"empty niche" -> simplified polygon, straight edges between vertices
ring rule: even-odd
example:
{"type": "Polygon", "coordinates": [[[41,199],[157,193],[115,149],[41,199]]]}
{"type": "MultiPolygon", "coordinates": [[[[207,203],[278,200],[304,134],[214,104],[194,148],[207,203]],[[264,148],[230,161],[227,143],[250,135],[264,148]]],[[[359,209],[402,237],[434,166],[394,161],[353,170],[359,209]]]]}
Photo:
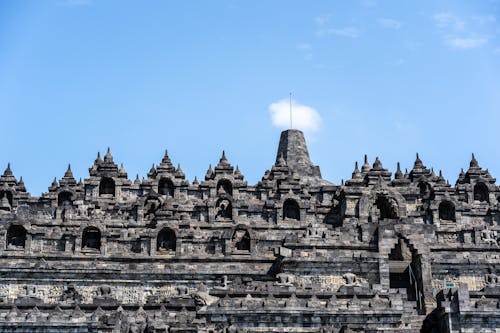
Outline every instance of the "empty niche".
{"type": "Polygon", "coordinates": [[[100,250],[101,246],[101,233],[99,229],[95,227],[88,227],[83,230],[82,237],[82,249],[89,249],[100,250]]]}
{"type": "Polygon", "coordinates": [[[292,199],[286,199],[283,205],[283,215],[284,219],[289,219],[300,220],[300,209],[298,204],[296,200],[292,199]]]}
{"type": "Polygon", "coordinates": [[[7,248],[12,249],[21,249],[25,247],[26,239],[26,230],[23,226],[17,225],[12,225],[8,228],[7,233],[7,248]]]}
{"type": "Polygon", "coordinates": [[[451,221],[455,221],[456,219],[455,211],[455,207],[453,203],[449,201],[442,201],[439,205],[438,212],[439,210],[439,216],[440,220],[451,221]]]}
{"type": "Polygon", "coordinates": [[[114,196],[115,194],[115,183],[113,179],[109,177],[103,177],[100,182],[99,187],[99,195],[110,195],[114,196]]]}

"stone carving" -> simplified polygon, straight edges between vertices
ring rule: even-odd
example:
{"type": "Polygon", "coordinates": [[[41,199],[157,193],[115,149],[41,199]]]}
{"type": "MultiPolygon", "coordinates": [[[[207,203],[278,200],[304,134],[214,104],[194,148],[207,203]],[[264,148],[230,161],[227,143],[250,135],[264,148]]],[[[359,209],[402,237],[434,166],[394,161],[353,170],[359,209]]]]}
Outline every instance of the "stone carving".
{"type": "Polygon", "coordinates": [[[15,328],[20,332],[29,332],[40,325],[52,332],[219,332],[348,332],[404,330],[442,333],[442,326],[466,332],[480,330],[489,331],[500,330],[498,304],[500,266],[498,221],[500,189],[488,170],[482,169],[473,156],[468,170],[462,172],[452,187],[443,175],[425,167],[418,155],[411,170],[403,172],[399,164],[393,176],[377,157],[372,165],[366,158],[361,168],[356,164],[351,178],[337,186],[323,179],[319,167],[312,164],[301,131],[289,130],[282,133],[275,162],[256,184],[247,184],[239,167],[233,168],[224,152],[217,165],[209,167],[204,179],[189,181],[180,167],[174,167],[167,153],[143,178],[129,179],[124,167],[115,163],[110,151],[95,160],[86,179],[77,182],[69,168],[61,179],[56,179],[40,197],[31,196],[21,179],[16,179],[9,165],[0,178],[0,303],[0,331],[15,328]],[[473,318],[481,318],[481,328],[473,318]],[[447,313],[445,324],[440,313],[447,313]]]}

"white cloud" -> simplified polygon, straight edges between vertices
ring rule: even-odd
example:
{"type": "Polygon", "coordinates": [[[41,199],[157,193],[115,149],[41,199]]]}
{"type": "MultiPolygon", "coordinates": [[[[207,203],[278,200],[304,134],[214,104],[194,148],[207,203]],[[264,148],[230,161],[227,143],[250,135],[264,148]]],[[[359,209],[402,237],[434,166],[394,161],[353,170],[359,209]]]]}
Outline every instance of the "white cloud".
{"type": "Polygon", "coordinates": [[[400,23],[402,22],[392,19],[385,18],[381,18],[377,20],[377,21],[380,26],[387,29],[392,29],[396,30],[400,28],[402,24],[400,23]]]}
{"type": "Polygon", "coordinates": [[[451,47],[459,49],[469,49],[481,47],[488,42],[487,38],[482,37],[474,38],[449,37],[448,36],[445,40],[446,44],[451,47]]]}
{"type": "Polygon", "coordinates": [[[433,19],[436,26],[440,29],[446,29],[461,30],[465,27],[465,22],[461,19],[454,15],[450,13],[440,13],[433,15],[433,19]]]}
{"type": "Polygon", "coordinates": [[[301,50],[310,50],[312,47],[312,45],[308,43],[301,43],[297,45],[297,48],[301,50]]]}
{"type": "Polygon", "coordinates": [[[498,47],[494,49],[493,53],[496,55],[500,55],[500,47],[498,47]]]}
{"type": "MultiPolygon", "coordinates": [[[[322,120],[318,112],[313,108],[309,106],[300,104],[293,100],[292,101],[292,127],[307,132],[315,132],[319,130],[322,120]]],[[[290,103],[288,99],[283,99],[271,104],[268,107],[270,113],[273,125],[282,128],[290,128],[290,103]]]]}
{"type": "Polygon", "coordinates": [[[359,37],[360,33],[360,32],[357,28],[353,27],[345,27],[343,28],[331,28],[320,30],[320,34],[324,34],[333,35],[344,37],[355,38],[359,37]]]}
{"type": "Polygon", "coordinates": [[[317,17],[314,19],[316,23],[320,26],[323,26],[330,22],[331,14],[328,14],[323,16],[317,17]]]}

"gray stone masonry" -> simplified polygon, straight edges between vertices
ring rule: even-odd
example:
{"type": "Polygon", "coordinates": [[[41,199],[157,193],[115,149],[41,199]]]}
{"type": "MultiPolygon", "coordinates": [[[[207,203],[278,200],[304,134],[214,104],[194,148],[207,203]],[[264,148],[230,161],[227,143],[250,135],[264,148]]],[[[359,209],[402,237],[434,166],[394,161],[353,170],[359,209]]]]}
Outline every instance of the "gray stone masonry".
{"type": "Polygon", "coordinates": [[[231,165],[224,152],[215,168],[209,167],[203,179],[189,182],[180,166],[174,167],[166,151],[158,165],[153,165],[145,178],[130,180],[123,166],[116,164],[109,150],[103,157],[98,154],[85,180],[76,181],[69,165],[63,177],[53,181],[47,192],[38,197],[29,195],[22,180],[15,177],[9,164],[0,179],[0,332],[107,332],[114,333],[157,332],[241,333],[258,332],[355,332],[452,333],[500,332],[500,189],[487,169],[482,169],[473,155],[467,171],[462,170],[454,186],[433,170],[426,167],[418,155],[411,171],[403,173],[398,163],[394,176],[377,157],[371,165],[366,156],[360,168],[356,162],[351,178],[339,186],[322,179],[319,167],[311,163],[303,132],[289,129],[281,134],[275,163],[255,186],[247,184],[241,171],[231,165]]]}

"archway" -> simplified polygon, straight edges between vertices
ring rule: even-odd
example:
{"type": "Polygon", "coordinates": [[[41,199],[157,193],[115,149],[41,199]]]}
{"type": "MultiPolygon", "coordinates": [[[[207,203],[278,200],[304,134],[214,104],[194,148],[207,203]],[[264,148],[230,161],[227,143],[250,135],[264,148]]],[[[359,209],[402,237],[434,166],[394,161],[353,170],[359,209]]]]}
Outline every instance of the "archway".
{"type": "Polygon", "coordinates": [[[161,178],[158,185],[158,193],[162,195],[166,195],[172,197],[174,196],[174,185],[172,181],[168,178],[161,178]]]}
{"type": "Polygon", "coordinates": [[[101,246],[101,233],[99,229],[95,227],[89,227],[85,228],[82,234],[82,249],[91,249],[100,250],[101,246]]]}
{"type": "Polygon", "coordinates": [[[251,239],[248,230],[242,229],[236,229],[234,233],[232,239],[233,245],[234,243],[234,248],[239,251],[245,251],[250,252],[251,248],[251,239]]]}
{"type": "Polygon", "coordinates": [[[114,196],[115,194],[115,183],[113,179],[109,177],[103,177],[100,182],[99,187],[99,195],[110,195],[114,196]]]}
{"type": "Polygon", "coordinates": [[[432,188],[430,184],[424,181],[421,181],[418,185],[420,198],[423,200],[433,200],[434,198],[434,194],[432,188]]]}
{"type": "Polygon", "coordinates": [[[398,217],[397,205],[394,199],[388,197],[388,196],[380,194],[381,195],[377,195],[377,198],[375,202],[376,207],[379,209],[380,214],[379,218],[382,219],[397,219],[398,217]]]}
{"type": "Polygon", "coordinates": [[[439,205],[439,216],[440,220],[453,221],[457,220],[456,219],[455,211],[455,207],[453,203],[449,201],[442,201],[439,205]]]}
{"type": "Polygon", "coordinates": [[[175,232],[171,229],[166,227],[161,230],[158,234],[157,239],[157,244],[156,248],[157,252],[175,252],[176,248],[176,237],[175,232]]]}
{"type": "Polygon", "coordinates": [[[417,251],[413,248],[407,239],[400,237],[398,242],[389,255],[389,270],[390,288],[401,288],[406,289],[408,300],[416,302],[416,309],[421,313],[425,313],[424,302],[424,298],[422,276],[421,261],[420,256],[417,251]]]}
{"type": "Polygon", "coordinates": [[[230,200],[223,198],[222,198],[217,201],[216,206],[216,219],[232,219],[232,205],[230,200]]]}
{"type": "Polygon", "coordinates": [[[284,219],[289,219],[300,220],[300,208],[297,202],[293,199],[286,199],[283,205],[283,215],[284,219]]]}
{"type": "Polygon", "coordinates": [[[10,248],[23,248],[25,247],[26,239],[26,230],[23,226],[19,225],[12,225],[8,228],[7,233],[7,247],[10,248]]]}
{"type": "Polygon", "coordinates": [[[59,207],[64,206],[71,206],[72,204],[72,193],[68,191],[63,191],[58,194],[58,205],[59,207]]]}
{"type": "Polygon", "coordinates": [[[487,186],[483,183],[482,182],[475,184],[475,185],[473,189],[474,200],[477,201],[484,202],[488,202],[489,200],[489,192],[487,186]]]}
{"type": "Polygon", "coordinates": [[[217,186],[217,194],[226,194],[232,196],[233,191],[233,187],[231,182],[229,180],[225,179],[222,179],[218,181],[217,186]]]}

